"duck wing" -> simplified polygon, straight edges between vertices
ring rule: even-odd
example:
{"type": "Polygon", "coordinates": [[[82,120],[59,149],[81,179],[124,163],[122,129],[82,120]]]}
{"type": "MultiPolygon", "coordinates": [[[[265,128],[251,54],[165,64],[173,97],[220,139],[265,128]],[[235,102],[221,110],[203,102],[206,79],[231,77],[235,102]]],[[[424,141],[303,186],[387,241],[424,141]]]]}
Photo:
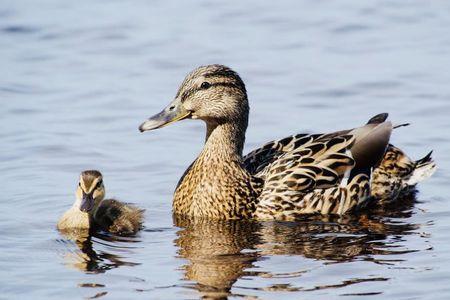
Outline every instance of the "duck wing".
{"type": "Polygon", "coordinates": [[[385,121],[388,115],[384,113],[375,116],[364,126],[357,128],[325,134],[299,134],[290,136],[282,139],[269,142],[257,149],[244,156],[243,160],[245,169],[251,174],[261,177],[264,177],[268,167],[286,153],[295,152],[311,144],[323,142],[323,143],[338,137],[349,135],[355,138],[354,142],[349,149],[355,161],[355,168],[360,169],[367,168],[375,166],[382,158],[387,148],[392,130],[392,124],[385,121]]]}
{"type": "Polygon", "coordinates": [[[358,173],[347,183],[347,177],[356,164],[349,150],[355,142],[355,136],[345,135],[331,138],[324,141],[316,140],[293,151],[284,154],[260,172],[264,178],[264,183],[256,210],[255,215],[258,219],[271,220],[295,220],[306,214],[335,214],[342,215],[357,207],[361,207],[370,196],[369,177],[364,173],[358,173]]]}
{"type": "Polygon", "coordinates": [[[392,131],[392,126],[391,122],[369,123],[363,127],[326,134],[306,135],[302,134],[288,137],[281,140],[271,142],[252,152],[244,158],[244,165],[251,174],[264,180],[264,185],[256,213],[257,217],[263,219],[279,219],[288,220],[297,218],[301,214],[319,213],[324,214],[343,214],[357,207],[361,207],[370,196],[369,179],[370,169],[380,161],[384,154],[392,131]]]}

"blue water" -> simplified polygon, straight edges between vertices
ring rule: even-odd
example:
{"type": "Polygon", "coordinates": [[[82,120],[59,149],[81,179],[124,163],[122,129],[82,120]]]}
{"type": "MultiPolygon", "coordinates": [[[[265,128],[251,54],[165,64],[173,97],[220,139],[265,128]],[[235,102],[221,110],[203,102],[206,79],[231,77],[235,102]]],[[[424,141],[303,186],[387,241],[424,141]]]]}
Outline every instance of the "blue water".
{"type": "Polygon", "coordinates": [[[450,210],[449,206],[450,128],[450,3],[446,1],[281,1],[264,3],[260,1],[4,1],[0,1],[0,180],[2,184],[0,208],[0,299],[74,299],[94,297],[109,299],[194,299],[202,296],[259,299],[448,299],[450,295],[450,210]],[[171,219],[171,197],[178,179],[200,150],[204,139],[204,125],[197,121],[185,121],[157,131],[140,135],[136,127],[147,117],[159,111],[172,99],[185,74],[197,66],[212,63],[226,64],[239,72],[247,85],[251,107],[246,152],[270,140],[301,132],[322,132],[359,126],[378,113],[387,111],[394,123],[412,122],[411,126],[396,130],[391,141],[416,159],[433,149],[439,170],[433,177],[419,186],[418,203],[366,219],[334,220],[294,223],[264,223],[252,222],[191,224],[171,219]],[[145,230],[135,237],[118,239],[105,236],[71,238],[60,234],[55,227],[57,219],[73,202],[79,171],[93,168],[102,170],[108,195],[146,208],[145,230]]]}

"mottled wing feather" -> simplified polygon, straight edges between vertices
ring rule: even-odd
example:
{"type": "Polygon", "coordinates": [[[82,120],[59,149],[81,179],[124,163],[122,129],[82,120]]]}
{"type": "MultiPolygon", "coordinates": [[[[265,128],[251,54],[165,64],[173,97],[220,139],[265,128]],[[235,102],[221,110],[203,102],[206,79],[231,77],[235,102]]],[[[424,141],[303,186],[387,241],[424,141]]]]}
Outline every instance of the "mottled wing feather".
{"type": "Polygon", "coordinates": [[[312,139],[298,149],[290,152],[286,152],[279,156],[278,159],[269,164],[256,175],[261,176],[265,178],[265,183],[264,190],[269,191],[275,194],[277,190],[285,189],[294,191],[298,193],[305,193],[317,188],[318,181],[321,187],[337,185],[345,171],[354,166],[354,162],[350,155],[344,153],[353,144],[353,138],[350,136],[345,136],[322,142],[312,142],[312,139]]]}
{"type": "MultiPolygon", "coordinates": [[[[264,181],[256,213],[257,217],[263,219],[291,219],[301,214],[317,213],[326,214],[343,214],[364,205],[370,197],[370,180],[366,173],[380,161],[385,153],[392,129],[392,123],[386,122],[387,114],[381,114],[374,117],[365,125],[358,128],[326,134],[309,135],[305,134],[290,136],[280,140],[270,142],[260,148],[253,151],[244,157],[244,165],[248,172],[264,181]],[[353,170],[348,183],[342,179],[353,170]]],[[[408,161],[395,157],[396,172],[409,172],[410,167],[408,161]]],[[[426,165],[417,177],[426,177],[432,170],[433,166],[426,165]]],[[[386,168],[389,162],[385,161],[386,168]]],[[[387,184],[384,180],[381,184],[387,184]]]]}
{"type": "Polygon", "coordinates": [[[254,172],[257,177],[264,178],[264,184],[256,214],[260,219],[280,219],[289,220],[297,218],[302,214],[318,213],[325,214],[343,214],[360,205],[367,199],[370,193],[368,176],[361,174],[355,176],[349,184],[343,187],[339,186],[345,173],[353,168],[355,163],[349,151],[355,140],[354,136],[348,135],[299,135],[272,142],[259,149],[254,151],[245,157],[245,164],[254,172]],[[256,165],[261,161],[261,165],[256,165]]]}
{"type": "Polygon", "coordinates": [[[331,214],[342,215],[350,212],[358,208],[364,207],[370,198],[370,188],[368,175],[362,174],[357,174],[346,187],[334,186],[329,188],[315,189],[305,194],[300,194],[285,190],[275,195],[268,194],[268,198],[265,198],[259,205],[255,214],[259,219],[270,220],[281,220],[292,221],[302,217],[302,215],[309,214],[319,214],[326,215],[331,214]]]}
{"type": "MultiPolygon", "coordinates": [[[[244,158],[244,166],[247,171],[254,175],[259,173],[285,153],[295,151],[302,151],[306,145],[315,142],[323,142],[330,141],[337,142],[336,138],[342,137],[348,135],[355,136],[356,140],[355,144],[356,148],[352,149],[353,155],[360,156],[359,150],[362,150],[363,154],[367,152],[369,156],[375,159],[383,155],[387,145],[392,127],[389,122],[385,122],[388,116],[388,113],[382,113],[371,118],[365,126],[347,130],[337,131],[332,133],[322,134],[299,134],[286,137],[282,139],[269,142],[260,148],[256,149],[248,154],[244,158]],[[371,151],[372,148],[376,150],[380,147],[379,151],[371,151]],[[372,141],[372,143],[367,143],[367,141],[372,141]]],[[[361,165],[370,164],[373,162],[356,162],[361,165]]]]}
{"type": "Polygon", "coordinates": [[[305,134],[296,135],[287,137],[283,139],[279,140],[272,141],[267,143],[260,148],[256,149],[248,154],[244,158],[244,168],[252,174],[255,174],[259,172],[274,161],[281,155],[286,152],[284,148],[288,148],[290,144],[294,141],[298,141],[302,140],[302,137],[309,136],[305,134]]]}
{"type": "Polygon", "coordinates": [[[272,165],[277,162],[282,165],[285,165],[284,161],[280,163],[278,160],[287,159],[293,161],[298,158],[307,158],[311,160],[321,156],[325,151],[329,153],[335,152],[338,153],[342,153],[350,147],[346,143],[347,140],[352,139],[352,137],[348,135],[339,136],[319,134],[310,135],[306,134],[298,134],[274,141],[270,142],[246,155],[243,160],[245,169],[252,174],[264,178],[269,169],[273,169],[272,165]]]}

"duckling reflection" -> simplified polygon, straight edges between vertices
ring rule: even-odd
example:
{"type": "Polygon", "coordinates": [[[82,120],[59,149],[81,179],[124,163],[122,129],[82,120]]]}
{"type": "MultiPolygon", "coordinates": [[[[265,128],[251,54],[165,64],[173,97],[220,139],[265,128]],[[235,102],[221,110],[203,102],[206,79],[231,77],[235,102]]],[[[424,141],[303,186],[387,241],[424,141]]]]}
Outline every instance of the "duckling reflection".
{"type": "Polygon", "coordinates": [[[123,266],[131,266],[140,265],[136,263],[124,261],[123,258],[117,255],[103,251],[96,251],[94,250],[92,238],[96,238],[105,242],[124,241],[124,239],[118,239],[117,237],[99,234],[91,235],[88,229],[72,229],[68,230],[61,230],[60,233],[68,240],[73,242],[77,248],[73,249],[71,245],[65,249],[65,253],[63,254],[64,260],[64,264],[70,268],[74,268],[87,273],[103,273],[109,270],[123,266]]]}
{"type": "MultiPolygon", "coordinates": [[[[278,275],[265,272],[260,272],[248,270],[254,267],[254,263],[267,255],[300,255],[307,258],[322,260],[326,263],[338,263],[361,259],[380,264],[393,263],[383,259],[383,255],[402,254],[406,252],[416,250],[394,250],[393,244],[398,244],[402,241],[401,236],[412,234],[420,225],[403,222],[389,222],[388,218],[378,215],[363,215],[356,217],[339,218],[321,217],[312,217],[296,223],[288,222],[227,221],[217,222],[210,222],[206,220],[194,220],[184,217],[174,217],[175,226],[181,227],[175,243],[179,248],[178,253],[181,257],[187,259],[188,263],[183,267],[186,280],[194,281],[195,285],[189,287],[196,289],[206,298],[225,298],[231,294],[231,289],[236,281],[242,277],[251,276],[271,277],[278,275]],[[393,236],[401,238],[393,240],[393,236]]],[[[401,218],[408,217],[411,213],[410,206],[406,206],[402,212],[394,213],[389,217],[401,218]]]]}

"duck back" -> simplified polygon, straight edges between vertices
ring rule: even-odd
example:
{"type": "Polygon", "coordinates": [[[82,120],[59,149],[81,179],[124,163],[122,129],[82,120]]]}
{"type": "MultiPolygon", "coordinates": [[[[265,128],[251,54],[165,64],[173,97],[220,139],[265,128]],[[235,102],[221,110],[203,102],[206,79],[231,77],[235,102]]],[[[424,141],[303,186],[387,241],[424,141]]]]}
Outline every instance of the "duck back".
{"type": "Polygon", "coordinates": [[[94,218],[95,223],[103,230],[116,234],[123,235],[134,234],[142,228],[144,210],[138,208],[130,204],[123,203],[114,199],[107,199],[102,201],[95,213],[94,218]]]}

